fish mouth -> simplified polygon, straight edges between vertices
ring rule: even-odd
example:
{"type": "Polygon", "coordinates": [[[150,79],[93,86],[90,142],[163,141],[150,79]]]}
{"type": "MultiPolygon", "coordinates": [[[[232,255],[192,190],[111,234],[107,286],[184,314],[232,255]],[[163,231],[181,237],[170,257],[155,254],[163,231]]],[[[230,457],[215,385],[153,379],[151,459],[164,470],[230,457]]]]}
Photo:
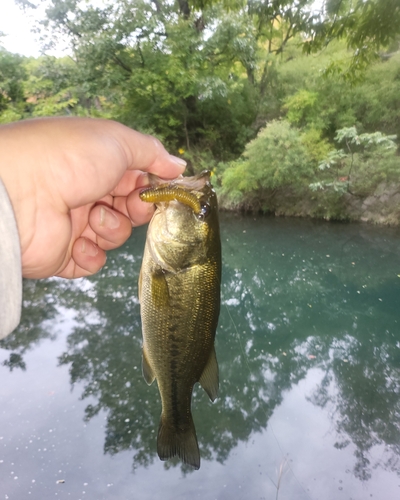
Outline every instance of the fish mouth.
{"type": "Polygon", "coordinates": [[[210,180],[211,173],[209,170],[205,170],[200,173],[194,176],[185,177],[181,175],[176,178],[172,180],[164,179],[154,174],[148,174],[150,185],[153,188],[157,188],[161,186],[178,187],[190,191],[201,191],[204,187],[210,180]]]}

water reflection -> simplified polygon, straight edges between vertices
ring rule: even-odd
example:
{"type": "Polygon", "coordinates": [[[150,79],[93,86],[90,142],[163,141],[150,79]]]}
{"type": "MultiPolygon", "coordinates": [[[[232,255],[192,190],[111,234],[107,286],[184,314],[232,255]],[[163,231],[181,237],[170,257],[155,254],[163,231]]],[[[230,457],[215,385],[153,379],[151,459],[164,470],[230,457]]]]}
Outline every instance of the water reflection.
{"type": "Polygon", "coordinates": [[[0,342],[0,347],[10,352],[9,357],[0,362],[3,366],[7,366],[11,371],[16,368],[24,370],[27,368],[23,358],[25,353],[42,340],[46,338],[54,338],[55,334],[53,321],[57,315],[57,303],[59,303],[59,286],[57,280],[49,280],[35,281],[31,280],[24,282],[24,294],[23,307],[20,325],[17,330],[0,342]]]}
{"type": "MultiPolygon", "coordinates": [[[[223,253],[224,257],[221,318],[217,336],[217,354],[220,366],[221,388],[220,397],[211,405],[201,388],[194,390],[193,409],[202,460],[215,460],[224,464],[234,448],[268,427],[268,422],[289,391],[314,369],[323,374],[306,400],[329,413],[336,438],[335,447],[353,453],[353,473],[359,480],[368,481],[377,466],[400,475],[400,345],[398,300],[400,280],[400,241],[394,233],[364,226],[338,226],[286,220],[244,218],[228,216],[223,218],[223,253]]],[[[24,316],[18,331],[0,344],[11,354],[3,363],[11,369],[25,369],[24,353],[45,338],[57,336],[57,322],[65,310],[74,312],[74,326],[67,339],[67,349],[59,356],[59,364],[69,366],[70,382],[84,388],[80,398],[88,401],[84,418],[89,421],[102,410],[107,416],[104,452],[113,455],[125,450],[133,451],[133,467],[147,466],[156,460],[156,435],[161,407],[157,389],[146,385],[141,374],[141,336],[137,286],[145,229],[137,230],[127,246],[111,254],[106,268],[98,276],[73,282],[54,280],[25,283],[24,316]]]]}

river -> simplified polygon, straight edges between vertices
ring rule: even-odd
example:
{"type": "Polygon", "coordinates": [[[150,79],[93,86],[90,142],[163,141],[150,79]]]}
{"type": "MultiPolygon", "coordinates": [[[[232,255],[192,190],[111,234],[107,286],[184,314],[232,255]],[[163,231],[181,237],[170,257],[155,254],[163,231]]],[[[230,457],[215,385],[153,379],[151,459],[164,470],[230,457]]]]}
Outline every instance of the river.
{"type": "Polygon", "coordinates": [[[155,385],[148,387],[141,375],[141,335],[137,285],[146,228],[136,229],[126,246],[110,253],[106,267],[95,277],[73,281],[57,279],[24,282],[24,312],[20,328],[0,344],[0,499],[149,500],[159,499],[246,500],[280,499],[363,500],[367,498],[398,500],[400,493],[400,230],[365,225],[330,223],[307,220],[221,214],[223,257],[222,308],[215,346],[220,368],[220,395],[213,405],[200,387],[194,390],[193,409],[202,461],[200,471],[194,471],[177,461],[160,462],[156,453],[156,438],[161,402],[155,385]]]}

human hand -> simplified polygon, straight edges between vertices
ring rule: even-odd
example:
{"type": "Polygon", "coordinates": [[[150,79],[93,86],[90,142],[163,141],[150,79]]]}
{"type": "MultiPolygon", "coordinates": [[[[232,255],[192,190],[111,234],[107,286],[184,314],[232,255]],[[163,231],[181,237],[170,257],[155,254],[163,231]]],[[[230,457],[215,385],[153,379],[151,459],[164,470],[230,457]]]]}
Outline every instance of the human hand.
{"type": "Polygon", "coordinates": [[[184,169],[184,161],[168,154],[159,141],[152,137],[141,134],[113,121],[85,118],[46,118],[19,122],[0,127],[0,176],[8,192],[16,217],[20,238],[23,276],[29,278],[42,278],[55,275],[68,278],[74,278],[93,274],[103,266],[106,260],[105,251],[118,247],[129,238],[132,228],[150,221],[154,207],[141,201],[139,197],[140,190],[147,185],[147,171],[168,179],[176,178],[184,169]]]}

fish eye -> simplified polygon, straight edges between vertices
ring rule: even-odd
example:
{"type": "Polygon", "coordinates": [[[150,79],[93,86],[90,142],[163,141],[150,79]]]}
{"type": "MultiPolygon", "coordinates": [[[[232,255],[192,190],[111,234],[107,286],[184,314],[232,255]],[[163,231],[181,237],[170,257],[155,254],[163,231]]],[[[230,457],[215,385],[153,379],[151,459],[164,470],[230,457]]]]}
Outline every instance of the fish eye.
{"type": "Polygon", "coordinates": [[[202,202],[201,205],[201,209],[197,216],[199,220],[204,221],[207,216],[209,215],[210,211],[210,206],[208,203],[204,202],[202,202]]]}

